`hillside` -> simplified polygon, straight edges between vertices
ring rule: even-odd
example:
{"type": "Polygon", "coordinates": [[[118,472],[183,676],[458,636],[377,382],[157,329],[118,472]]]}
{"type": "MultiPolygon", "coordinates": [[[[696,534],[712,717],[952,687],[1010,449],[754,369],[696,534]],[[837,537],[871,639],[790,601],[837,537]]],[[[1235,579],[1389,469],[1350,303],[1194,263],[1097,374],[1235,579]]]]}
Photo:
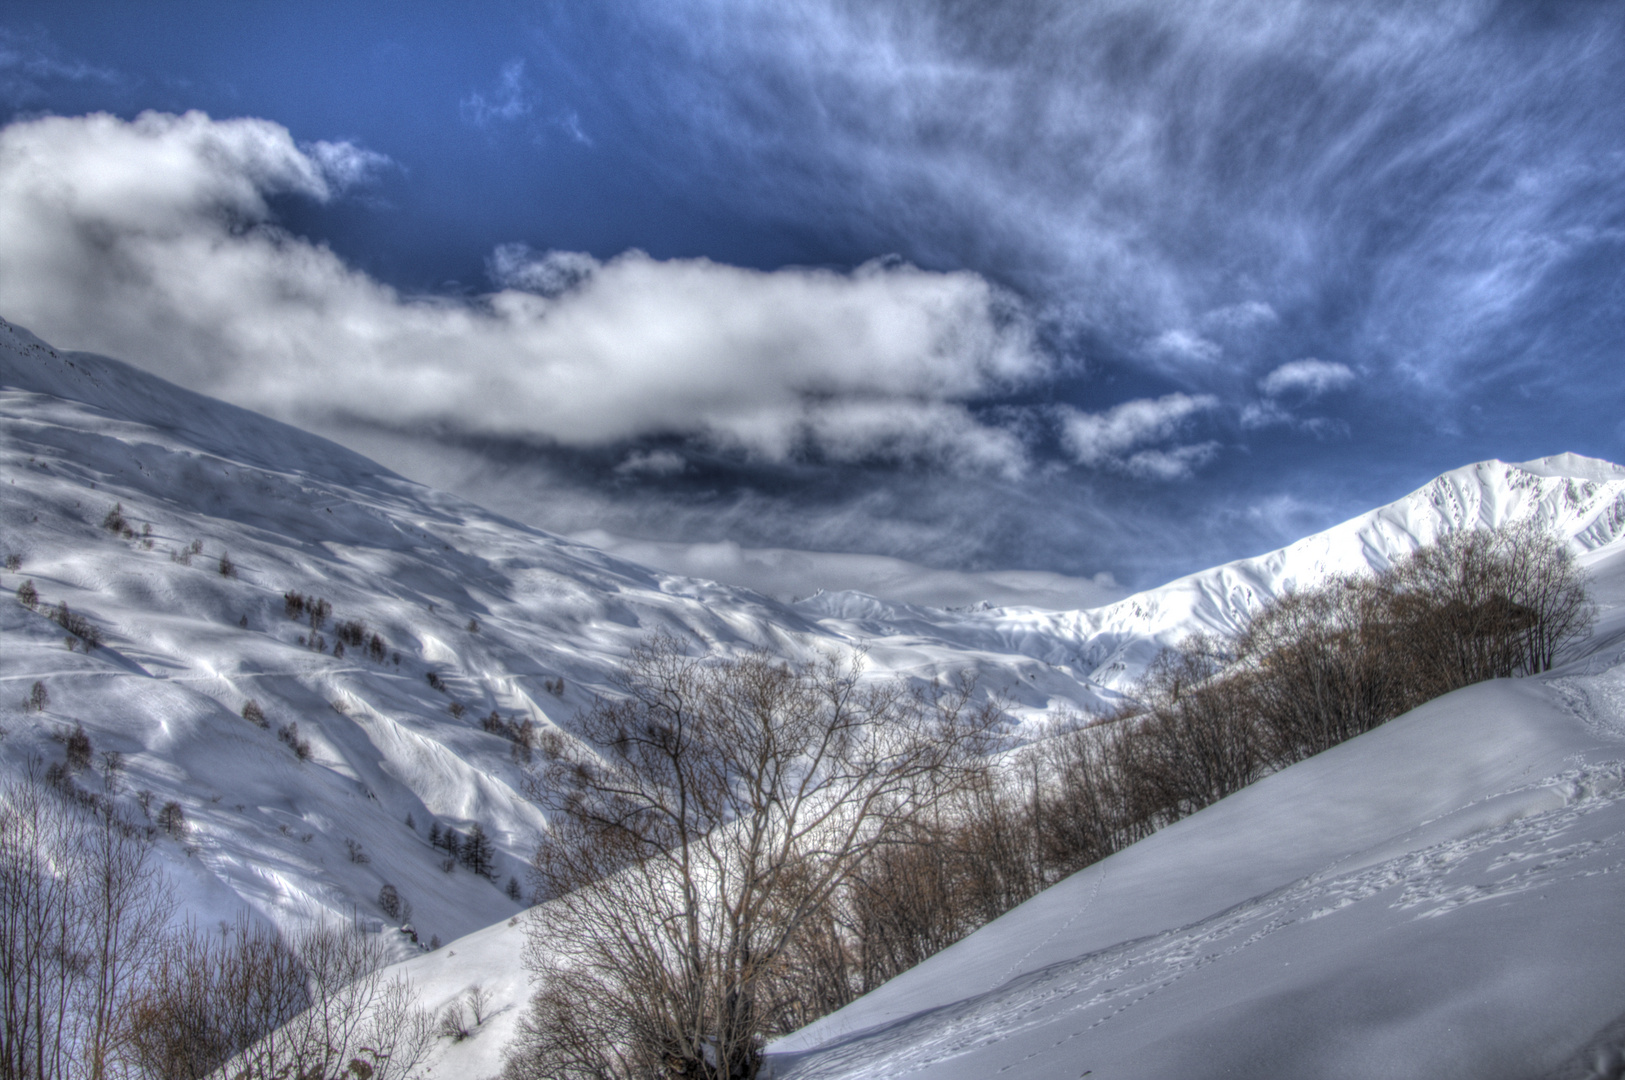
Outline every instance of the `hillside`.
{"type": "Polygon", "coordinates": [[[1485,682],[1445,696],[1358,738],[1282,771],[1073,876],[875,992],[774,1045],[779,1080],[906,1075],[928,1077],[1473,1077],[1603,1076],[1625,1049],[1625,875],[1625,543],[1585,555],[1604,614],[1583,656],[1545,677],[1485,682]]]}
{"type": "MultiPolygon", "coordinates": [[[[335,915],[381,929],[380,885],[397,885],[423,940],[469,938],[410,963],[437,1006],[476,980],[505,985],[505,1023],[525,993],[507,879],[519,878],[542,818],[523,792],[525,770],[514,738],[524,724],[568,731],[576,711],[610,688],[610,673],[636,642],[660,630],[714,651],[761,647],[801,659],[831,648],[867,647],[871,672],[922,678],[970,667],[1023,724],[1064,706],[1086,711],[1112,706],[1159,648],[1198,628],[1232,629],[1269,597],[1332,572],[1381,565],[1448,530],[1532,518],[1550,522],[1601,567],[1625,536],[1625,469],[1568,455],[1515,466],[1491,461],[1451,471],[1412,495],[1271,554],[1208,570],[1092,611],[918,608],[856,593],[826,593],[790,606],[746,590],[654,571],[512,521],[390,473],[357,454],[294,428],[181,389],[113,359],[61,352],[0,321],[0,491],[0,555],[18,558],[0,577],[0,765],[8,774],[63,759],[62,736],[82,724],[96,752],[122,754],[119,797],[137,815],[176,801],[189,824],[184,840],[161,842],[162,861],[182,907],[207,925],[246,909],[283,927],[335,915]],[[470,831],[477,823],[496,843],[490,879],[453,865],[430,842],[430,829],[470,831]],[[64,602],[102,638],[91,651],[49,616],[64,602]],[[285,598],[330,605],[318,628],[285,598]],[[32,610],[8,598],[30,580],[41,598],[32,610]],[[50,695],[42,713],[22,707],[36,681],[50,695]],[[337,647],[341,624],[359,624],[342,656],[337,647]],[[249,701],[261,708],[263,725],[243,717],[249,701]]],[[[908,977],[784,1045],[800,1052],[847,1033],[946,1004],[911,999],[908,977]]],[[[1237,879],[1235,898],[1268,876],[1309,865],[1294,863],[1237,879]]],[[[846,1059],[825,1054],[796,1065],[820,1076],[846,1059]]],[[[495,1028],[463,1052],[494,1054],[495,1028]]],[[[1467,788],[1444,788],[1437,805],[1457,806],[1467,788]]],[[[100,792],[105,782],[93,767],[75,781],[100,792]]]]}

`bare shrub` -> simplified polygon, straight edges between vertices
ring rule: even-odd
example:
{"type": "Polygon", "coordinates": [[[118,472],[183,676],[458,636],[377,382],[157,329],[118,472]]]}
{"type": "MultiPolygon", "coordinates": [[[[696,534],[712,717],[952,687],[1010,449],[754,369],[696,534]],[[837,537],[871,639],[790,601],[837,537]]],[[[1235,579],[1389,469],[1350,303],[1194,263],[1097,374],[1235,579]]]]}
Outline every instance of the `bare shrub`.
{"type": "Polygon", "coordinates": [[[230,559],[229,554],[223,551],[219,558],[217,566],[218,571],[221,576],[227,578],[236,578],[238,575],[235,563],[230,559]]]}
{"type": "Polygon", "coordinates": [[[461,999],[456,999],[447,1005],[441,1016],[437,1032],[440,1037],[451,1039],[454,1043],[463,1041],[470,1036],[469,1025],[464,1013],[463,1003],[461,999]]]}
{"type": "Polygon", "coordinates": [[[545,764],[532,793],[547,805],[553,825],[532,861],[539,894],[553,898],[533,911],[527,961],[543,983],[531,1011],[547,1023],[524,1024],[510,1059],[511,1075],[675,1075],[752,1077],[760,1064],[762,1042],[799,988],[781,972],[791,941],[814,920],[872,852],[899,839],[962,786],[989,745],[998,710],[973,708],[970,681],[913,693],[902,682],[861,682],[859,658],[792,666],[760,653],[729,660],[691,657],[671,638],[657,637],[639,648],[617,677],[622,699],[601,701],[577,719],[579,729],[605,756],[553,739],[544,741],[545,764]]]}
{"type": "Polygon", "coordinates": [[[438,673],[431,671],[425,673],[426,680],[433,689],[443,692],[447,692],[447,687],[444,681],[438,673]]]}
{"type": "Polygon", "coordinates": [[[184,810],[178,802],[172,800],[166,802],[160,809],[156,818],[156,825],[173,839],[179,841],[185,838],[189,829],[184,810]]]}
{"type": "Polygon", "coordinates": [[[1167,650],[1152,664],[1137,690],[1140,706],[1120,722],[1132,728],[1134,737],[1118,743],[1116,760],[1123,772],[1122,781],[1138,793],[1137,799],[1160,824],[1186,816],[1252,783],[1265,771],[1267,758],[1265,743],[1254,716],[1258,704],[1246,679],[1220,677],[1228,658],[1215,638],[1195,634],[1175,650],[1167,650]]]}
{"type": "Polygon", "coordinates": [[[243,718],[261,728],[268,728],[268,722],[262,708],[255,699],[250,699],[243,705],[241,714],[243,718]]]}
{"type": "Polygon", "coordinates": [[[148,1076],[192,1080],[202,1080],[310,1007],[306,970],[294,950],[273,930],[241,918],[215,935],[189,923],[167,937],[149,982],[125,1017],[126,1036],[133,1060],[148,1076]]]}
{"type": "Polygon", "coordinates": [[[378,898],[379,907],[386,917],[392,920],[399,920],[402,910],[401,899],[395,886],[387,883],[381,887],[378,898]]]}
{"type": "Polygon", "coordinates": [[[350,838],[345,838],[344,844],[349,862],[357,864],[365,864],[370,863],[371,859],[360,843],[350,838]]]}
{"type": "Polygon", "coordinates": [[[385,981],[381,970],[389,959],[386,945],[374,935],[320,926],[293,934],[286,944],[269,934],[239,933],[216,945],[195,934],[178,942],[170,994],[154,996],[149,1004],[163,1038],[154,1039],[154,1076],[204,1077],[221,1068],[234,1080],[288,1080],[292,1078],[403,1080],[418,1073],[434,1040],[434,1017],[415,1005],[412,986],[402,978],[385,981]],[[195,1064],[201,1071],[185,1071],[165,1059],[172,1053],[183,1067],[195,1064]],[[176,998],[188,1007],[175,1008],[176,998]]]}
{"type": "Polygon", "coordinates": [[[308,741],[299,738],[297,722],[291,722],[278,729],[278,738],[292,749],[297,759],[301,761],[307,760],[311,757],[312,749],[308,741]]]}
{"type": "Polygon", "coordinates": [[[1431,690],[1439,693],[1485,679],[1549,671],[1565,648],[1589,632],[1597,616],[1584,577],[1562,539],[1533,521],[1493,531],[1479,530],[1456,532],[1402,560],[1391,573],[1397,617],[1403,620],[1411,648],[1421,647],[1418,657],[1431,690]]]}
{"type": "Polygon", "coordinates": [[[102,521],[102,527],[107,530],[116,534],[122,533],[130,528],[122,513],[122,503],[115,503],[114,507],[109,510],[102,521]]]}
{"type": "Polygon", "coordinates": [[[302,594],[291,590],[284,593],[284,609],[286,617],[293,620],[303,619],[307,604],[307,600],[302,594]]]}
{"type": "Polygon", "coordinates": [[[93,750],[91,741],[81,724],[77,723],[64,739],[65,751],[65,764],[70,772],[79,772],[90,766],[93,750]]]}
{"type": "Polygon", "coordinates": [[[87,652],[101,645],[102,641],[100,630],[96,627],[84,616],[71,610],[65,600],[61,601],[51,613],[49,617],[77,639],[82,642],[87,652]]]}
{"type": "Polygon", "coordinates": [[[374,661],[380,663],[384,661],[386,653],[386,644],[379,634],[375,632],[371,635],[367,645],[367,651],[370,658],[374,661]]]}
{"type": "Polygon", "coordinates": [[[461,719],[466,711],[465,706],[459,702],[453,701],[448,706],[448,713],[455,719],[461,719]]]}

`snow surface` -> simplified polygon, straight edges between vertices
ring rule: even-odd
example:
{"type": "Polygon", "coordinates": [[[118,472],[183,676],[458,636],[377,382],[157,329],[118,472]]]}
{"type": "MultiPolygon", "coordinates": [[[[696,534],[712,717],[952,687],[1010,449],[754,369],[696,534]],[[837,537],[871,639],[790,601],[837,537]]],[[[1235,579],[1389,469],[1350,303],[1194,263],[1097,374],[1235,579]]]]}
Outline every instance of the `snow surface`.
{"type": "Polygon", "coordinates": [[[780,1080],[871,1076],[971,1077],[1535,1077],[1554,1069],[1625,1012],[1625,542],[1586,555],[1605,612],[1587,655],[1546,677],[1480,683],[1437,700],[1374,731],[1276,774],[1062,882],[864,998],[774,1044],[780,1080]]]}
{"type": "MultiPolygon", "coordinates": [[[[489,710],[567,729],[633,644],[660,628],[709,649],[769,648],[793,657],[866,643],[872,671],[921,678],[969,667],[1023,719],[1111,706],[1158,649],[1196,628],[1232,629],[1269,597],[1332,572],[1381,565],[1448,530],[1536,517],[1556,525],[1619,588],[1616,556],[1625,530],[1625,469],[1568,454],[1520,466],[1490,461],[1452,471],[1402,500],[1268,555],[1215,568],[1091,611],[925,609],[842,592],[787,606],[747,590],[652,571],[412,483],[333,443],[169,384],[114,360],[59,351],[0,321],[0,554],[21,556],[21,570],[0,575],[5,593],[32,578],[44,601],[39,612],[0,602],[0,769],[13,776],[32,759],[62,760],[53,736],[82,722],[97,749],[124,753],[123,800],[180,801],[192,827],[187,843],[159,845],[177,900],[205,924],[246,909],[283,926],[338,915],[376,925],[379,885],[397,884],[422,935],[459,940],[429,955],[394,937],[428,1004],[439,1007],[477,981],[493,992],[496,1013],[468,1042],[446,1046],[440,1075],[489,1075],[528,991],[518,958],[524,923],[497,884],[521,870],[541,821],[503,740],[478,726],[489,710]],[[359,617],[401,654],[400,665],[306,649],[280,598],[288,588],[332,601],[332,622],[359,617]],[[426,837],[430,822],[488,829],[499,848],[497,882],[442,869],[426,837]],[[65,600],[103,631],[106,648],[70,651],[44,606],[65,600]],[[100,528],[115,500],[136,529],[152,525],[152,548],[100,528]],[[314,752],[301,763],[275,733],[292,721],[314,752]],[[43,716],[19,708],[35,679],[52,695],[43,716]],[[250,697],[265,707],[269,731],[240,718],[250,697]],[[196,539],[204,550],[186,566],[173,557],[196,539]],[[222,551],[238,566],[234,579],[215,572],[222,551]],[[369,861],[351,862],[344,842],[359,842],[369,861]]],[[[1619,607],[1593,658],[1557,679],[1474,687],[1255,787],[1064,883],[893,984],[779,1044],[781,1075],[873,1075],[919,1069],[980,1076],[1025,1059],[1020,1075],[1062,1075],[1067,1053],[1037,1052],[1087,1018],[1091,1062],[1136,1061],[1123,1075],[1224,1074],[1178,1057],[1237,1063],[1246,1046],[1322,1045],[1313,1039],[1220,1037],[1229,1028],[1263,1031],[1294,1010],[1362,1009],[1385,995],[1326,989],[1371,975],[1368,952],[1408,963],[1388,997],[1428,1002],[1437,982],[1473,988],[1437,997],[1462,1011],[1353,1025],[1352,1030],[1430,1033],[1446,1048],[1452,1023],[1489,1046],[1502,1045],[1476,1021],[1497,1012],[1522,984],[1573,1022],[1549,1041],[1577,1046],[1625,1008],[1616,982],[1619,904],[1615,806],[1621,690],[1619,607]],[[1478,940],[1501,940],[1521,958],[1499,982],[1493,964],[1423,963],[1433,949],[1488,956],[1478,940]],[[1575,952],[1580,915],[1531,919],[1520,907],[1545,894],[1557,911],[1593,910],[1592,947],[1575,952]],[[1388,916],[1392,881],[1423,881],[1430,897],[1388,916]],[[1456,903],[1450,890],[1490,886],[1524,873],[1533,884],[1456,903]]]]}

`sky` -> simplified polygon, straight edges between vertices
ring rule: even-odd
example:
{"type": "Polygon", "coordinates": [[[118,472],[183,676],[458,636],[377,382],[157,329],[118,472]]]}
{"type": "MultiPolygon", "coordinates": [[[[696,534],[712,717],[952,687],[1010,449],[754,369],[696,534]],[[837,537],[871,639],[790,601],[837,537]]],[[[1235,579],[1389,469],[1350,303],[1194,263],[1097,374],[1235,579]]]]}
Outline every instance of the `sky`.
{"type": "Polygon", "coordinates": [[[1397,497],[1460,464],[1571,452],[1625,461],[1625,6],[1613,2],[1535,3],[1243,0],[1070,2],[623,0],[616,3],[110,3],[10,0],[0,23],[0,314],[60,346],[111,354],[196,389],[304,426],[509,515],[658,562],[782,593],[887,579],[908,599],[965,598],[984,582],[1070,580],[1077,605],[1275,547],[1397,497]]]}

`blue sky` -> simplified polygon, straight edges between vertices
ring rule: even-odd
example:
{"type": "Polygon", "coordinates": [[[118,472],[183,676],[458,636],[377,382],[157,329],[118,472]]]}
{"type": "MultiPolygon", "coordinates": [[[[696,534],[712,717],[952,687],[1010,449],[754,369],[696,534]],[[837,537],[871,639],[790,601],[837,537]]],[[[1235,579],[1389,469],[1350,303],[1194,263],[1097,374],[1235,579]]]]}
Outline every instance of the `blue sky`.
{"type": "Polygon", "coordinates": [[[404,471],[553,529],[899,556],[937,568],[1049,570],[1142,585],[1285,542],[1401,494],[1454,465],[1562,452],[1625,459],[1625,8],[1615,3],[1037,2],[477,4],[13,3],[0,18],[1,314],[62,345],[112,353],[192,386],[333,435],[404,471]]]}

